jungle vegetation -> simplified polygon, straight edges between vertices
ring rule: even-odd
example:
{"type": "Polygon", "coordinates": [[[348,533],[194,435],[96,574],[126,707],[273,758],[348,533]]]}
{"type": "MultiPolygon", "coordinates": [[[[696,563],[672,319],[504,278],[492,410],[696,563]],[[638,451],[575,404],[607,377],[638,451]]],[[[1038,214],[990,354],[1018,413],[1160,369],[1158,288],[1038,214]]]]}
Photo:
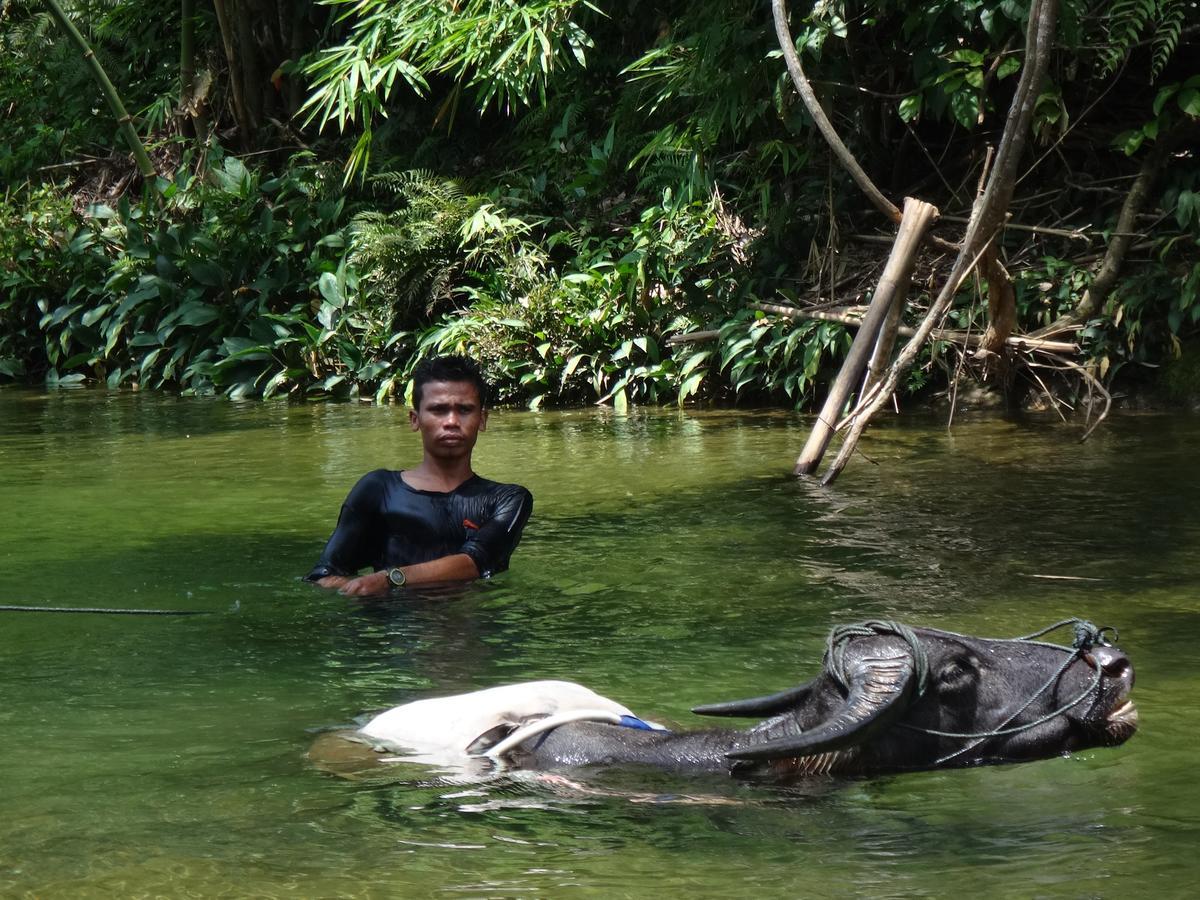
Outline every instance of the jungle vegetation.
{"type": "MultiPolygon", "coordinates": [[[[91,382],[237,397],[398,396],[416,359],[431,351],[466,351],[483,360],[509,402],[529,404],[731,401],[810,404],[847,349],[856,315],[877,282],[895,227],[860,191],[830,149],[787,73],[767,0],[186,0],[171,6],[138,0],[0,0],[0,381],[91,382]]],[[[901,392],[973,377],[1070,401],[1086,384],[1133,384],[1200,345],[1200,2],[1194,0],[1055,0],[1056,23],[996,256],[1012,288],[1005,300],[985,276],[966,278],[901,392]],[[982,334],[1052,337],[1069,347],[1042,354],[1010,340],[979,347],[982,334]]],[[[1029,0],[817,0],[787,12],[795,47],[819,104],[855,159],[890,202],[917,196],[942,211],[908,294],[910,325],[932,303],[1001,134],[1025,58],[1029,0]]]]}

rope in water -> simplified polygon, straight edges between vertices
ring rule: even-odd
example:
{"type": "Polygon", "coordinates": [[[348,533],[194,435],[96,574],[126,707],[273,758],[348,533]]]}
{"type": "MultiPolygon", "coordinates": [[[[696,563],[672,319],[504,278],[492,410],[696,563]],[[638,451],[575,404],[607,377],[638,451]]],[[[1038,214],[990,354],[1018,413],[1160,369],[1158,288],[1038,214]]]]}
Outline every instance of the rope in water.
{"type": "MultiPolygon", "coordinates": [[[[1073,699],[1051,712],[1031,722],[1010,728],[1006,727],[1057,681],[1078,656],[1082,656],[1097,644],[1110,645],[1108,634],[1117,639],[1117,631],[1109,626],[1099,627],[1083,619],[1069,618],[1027,635],[1006,640],[1052,647],[1068,653],[1063,663],[1024,704],[993,729],[974,733],[948,732],[902,723],[897,723],[906,729],[935,736],[975,741],[937,760],[939,765],[967,752],[990,738],[1020,733],[1035,728],[1074,707],[1100,686],[1103,674],[1097,664],[1092,682],[1073,699]],[[1070,647],[1034,639],[1068,625],[1074,626],[1074,639],[1070,647]]],[[[844,661],[845,647],[851,638],[875,635],[894,634],[908,644],[913,656],[914,673],[917,677],[916,698],[922,696],[928,680],[928,663],[926,655],[912,629],[900,623],[881,620],[871,620],[860,624],[835,627],[829,635],[826,652],[826,662],[830,672],[845,687],[849,686],[844,661]]],[[[968,637],[955,632],[944,631],[940,633],[958,637],[968,637]]]]}
{"type": "Polygon", "coordinates": [[[0,605],[0,611],[26,612],[73,613],[99,614],[144,615],[187,616],[209,614],[209,611],[191,610],[171,610],[127,608],[71,607],[57,607],[14,605],[0,605]]]}

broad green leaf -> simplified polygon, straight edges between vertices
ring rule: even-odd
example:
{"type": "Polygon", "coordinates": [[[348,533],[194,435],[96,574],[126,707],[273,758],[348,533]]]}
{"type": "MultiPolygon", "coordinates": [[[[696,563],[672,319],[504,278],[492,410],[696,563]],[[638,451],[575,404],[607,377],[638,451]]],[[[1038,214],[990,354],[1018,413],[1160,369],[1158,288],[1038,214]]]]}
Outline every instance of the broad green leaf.
{"type": "Polygon", "coordinates": [[[264,400],[273,396],[279,388],[285,385],[289,377],[289,371],[285,369],[276,373],[264,386],[262,396],[264,400]]]}
{"type": "Polygon", "coordinates": [[[1021,67],[1021,62],[1016,56],[1007,56],[997,69],[997,76],[998,80],[1002,80],[1019,71],[1021,67]]]}
{"type": "Polygon", "coordinates": [[[60,324],[71,316],[82,307],[80,304],[59,306],[47,319],[43,319],[43,323],[42,327],[52,327],[60,324]]]}
{"type": "Polygon", "coordinates": [[[1158,91],[1152,105],[1152,110],[1155,116],[1160,115],[1169,99],[1179,91],[1179,84],[1173,84],[1165,87],[1158,91]]]}
{"type": "Polygon", "coordinates": [[[336,274],[329,272],[321,273],[318,283],[318,288],[328,305],[334,309],[338,309],[344,306],[346,299],[336,274]]]}
{"type": "Polygon", "coordinates": [[[81,317],[82,324],[86,326],[91,326],[101,319],[104,315],[114,304],[110,302],[101,305],[85,312],[81,317]]]}
{"type": "Polygon", "coordinates": [[[1200,89],[1194,88],[1187,88],[1180,93],[1178,102],[1181,110],[1190,117],[1196,118],[1200,118],[1200,89]]]}
{"type": "Polygon", "coordinates": [[[681,376],[686,376],[694,370],[698,366],[705,362],[711,356],[713,351],[709,350],[705,350],[693,354],[687,359],[680,371],[681,376]]]}
{"type": "Polygon", "coordinates": [[[978,114],[978,96],[974,90],[961,89],[954,92],[951,97],[950,102],[951,112],[957,122],[965,128],[970,129],[976,126],[978,114]]]}
{"type": "Polygon", "coordinates": [[[198,302],[190,302],[180,310],[178,321],[184,325],[195,327],[211,323],[219,317],[219,311],[215,306],[198,302]]]}
{"type": "Polygon", "coordinates": [[[680,406],[690,396],[696,392],[706,376],[707,372],[696,372],[686,379],[679,388],[679,400],[680,406]]]}
{"type": "Polygon", "coordinates": [[[562,373],[561,380],[565,381],[571,377],[582,360],[588,357],[586,354],[576,354],[568,359],[563,369],[562,373]]]}

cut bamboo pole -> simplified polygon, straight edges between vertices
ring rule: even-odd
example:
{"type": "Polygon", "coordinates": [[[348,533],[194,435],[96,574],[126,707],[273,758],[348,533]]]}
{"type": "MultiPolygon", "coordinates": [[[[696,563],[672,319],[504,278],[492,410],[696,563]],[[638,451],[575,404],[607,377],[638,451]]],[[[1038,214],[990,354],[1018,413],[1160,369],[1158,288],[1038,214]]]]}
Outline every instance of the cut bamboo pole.
{"type": "Polygon", "coordinates": [[[883,372],[890,363],[906,301],[911,279],[906,278],[897,285],[897,290],[875,344],[869,361],[867,365],[862,388],[859,395],[863,396],[882,376],[883,372]]]}
{"type": "Polygon", "coordinates": [[[795,476],[811,473],[820,462],[832,438],[836,423],[854,386],[859,380],[875,345],[877,337],[901,285],[908,285],[925,232],[937,217],[938,211],[933,205],[911,198],[906,198],[898,232],[886,265],[868,309],[840,372],[831,387],[823,407],[793,470],[795,476]]]}

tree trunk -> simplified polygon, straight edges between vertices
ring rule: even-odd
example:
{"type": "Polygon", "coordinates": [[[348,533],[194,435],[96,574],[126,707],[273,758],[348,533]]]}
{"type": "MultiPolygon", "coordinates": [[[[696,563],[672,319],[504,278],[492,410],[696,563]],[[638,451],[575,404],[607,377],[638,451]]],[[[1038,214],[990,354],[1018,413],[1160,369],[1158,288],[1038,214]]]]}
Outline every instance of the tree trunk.
{"type": "Polygon", "coordinates": [[[1137,218],[1149,200],[1150,193],[1174,146],[1177,135],[1162,135],[1142,163],[1137,176],[1124,200],[1116,225],[1099,270],[1072,313],[1043,330],[1046,334],[1067,325],[1086,321],[1100,312],[1115,285],[1126,255],[1136,236],[1137,218]]]}
{"type": "Polygon", "coordinates": [[[210,81],[210,77],[205,79],[205,84],[202,88],[197,82],[195,66],[195,0],[181,0],[180,63],[180,106],[179,117],[189,124],[194,137],[202,143],[207,139],[209,129],[206,106],[207,85],[210,81]]]}
{"type": "Polygon", "coordinates": [[[290,100],[299,101],[298,87],[289,82],[285,91],[282,79],[275,76],[291,54],[296,57],[310,4],[303,0],[214,0],[229,77],[230,93],[242,145],[246,150],[257,149],[263,125],[272,117],[285,122],[295,109],[290,100]]]}
{"type": "Polygon", "coordinates": [[[999,260],[996,246],[999,236],[990,242],[980,263],[988,285],[989,322],[980,345],[980,354],[992,353],[1003,356],[1006,350],[1006,343],[1016,326],[1017,315],[1014,289],[1008,273],[999,260]]]}

